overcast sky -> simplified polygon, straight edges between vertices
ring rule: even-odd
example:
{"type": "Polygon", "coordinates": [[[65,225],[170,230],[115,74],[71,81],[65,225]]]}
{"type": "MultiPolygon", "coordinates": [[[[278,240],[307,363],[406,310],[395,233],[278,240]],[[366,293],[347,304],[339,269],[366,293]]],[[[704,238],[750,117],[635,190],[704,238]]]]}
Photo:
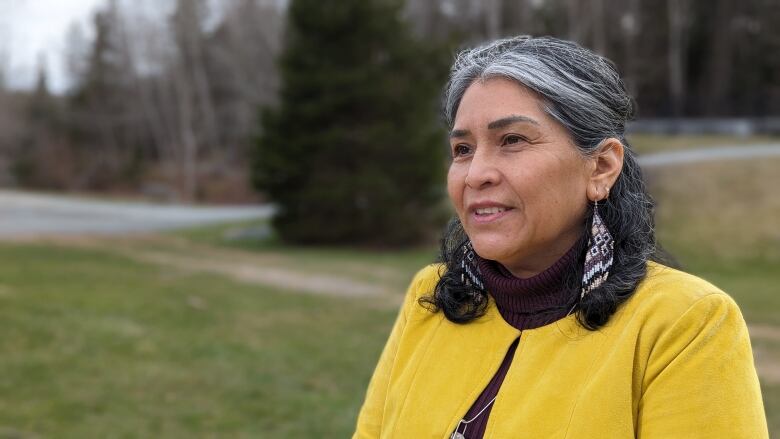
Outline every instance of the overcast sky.
{"type": "Polygon", "coordinates": [[[98,6],[104,4],[106,0],[0,0],[0,59],[6,72],[8,85],[15,88],[27,88],[34,84],[39,58],[45,60],[49,83],[52,90],[62,91],[66,85],[66,79],[63,55],[68,27],[74,22],[80,22],[86,35],[90,35],[89,23],[92,11],[98,6]]]}

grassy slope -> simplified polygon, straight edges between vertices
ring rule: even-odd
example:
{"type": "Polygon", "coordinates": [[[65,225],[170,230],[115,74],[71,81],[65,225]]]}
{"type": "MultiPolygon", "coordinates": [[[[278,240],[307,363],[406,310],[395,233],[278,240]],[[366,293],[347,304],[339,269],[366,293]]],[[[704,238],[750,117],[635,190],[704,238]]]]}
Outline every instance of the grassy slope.
{"type": "MultiPolygon", "coordinates": [[[[687,270],[709,280],[730,294],[740,306],[748,324],[772,325],[780,332],[780,226],[780,172],[780,159],[763,159],[735,164],[727,161],[658,170],[648,175],[651,189],[659,204],[657,220],[660,239],[687,270]]],[[[765,406],[771,433],[780,434],[780,383],[761,377],[765,406]]],[[[764,356],[764,367],[780,368],[780,342],[753,337],[754,348],[764,356]]]]}
{"type": "Polygon", "coordinates": [[[648,176],[652,191],[658,202],[657,223],[661,240],[680,260],[685,267],[713,281],[733,295],[743,307],[748,320],[758,323],[780,324],[780,287],[780,227],[780,194],[776,190],[780,185],[780,159],[764,159],[755,161],[741,162],[736,166],[729,162],[710,163],[655,171],[648,176]]]}

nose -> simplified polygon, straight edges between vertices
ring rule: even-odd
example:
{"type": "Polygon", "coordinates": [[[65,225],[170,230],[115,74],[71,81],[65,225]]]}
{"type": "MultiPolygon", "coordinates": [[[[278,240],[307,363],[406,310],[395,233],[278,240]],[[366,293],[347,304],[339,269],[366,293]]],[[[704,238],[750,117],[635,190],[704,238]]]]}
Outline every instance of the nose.
{"type": "Polygon", "coordinates": [[[477,148],[469,163],[469,166],[465,181],[466,185],[474,189],[477,189],[497,184],[500,179],[500,173],[497,166],[496,159],[486,148],[477,148]]]}

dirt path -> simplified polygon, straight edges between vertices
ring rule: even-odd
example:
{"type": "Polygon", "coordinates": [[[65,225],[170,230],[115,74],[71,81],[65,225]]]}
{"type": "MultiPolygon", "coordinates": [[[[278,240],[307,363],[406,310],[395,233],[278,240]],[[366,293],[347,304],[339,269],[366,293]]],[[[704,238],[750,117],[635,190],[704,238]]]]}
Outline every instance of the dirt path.
{"type": "Polygon", "coordinates": [[[187,272],[203,272],[221,275],[241,282],[275,287],[281,289],[317,294],[336,296],[355,297],[377,296],[390,295],[392,291],[380,285],[357,281],[352,279],[331,275],[309,273],[277,267],[259,266],[251,262],[235,260],[217,260],[207,259],[197,256],[185,256],[163,252],[132,249],[119,251],[119,253],[134,260],[173,268],[187,272]]]}
{"type": "Polygon", "coordinates": [[[356,279],[350,275],[350,271],[368,272],[372,267],[368,264],[349,263],[344,265],[342,273],[330,273],[319,270],[303,270],[295,268],[295,261],[282,255],[269,253],[260,253],[220,248],[190,242],[180,238],[158,235],[140,235],[133,237],[119,237],[113,238],[73,235],[50,237],[20,237],[12,241],[39,243],[111,252],[136,261],[173,269],[186,273],[208,273],[221,275],[240,282],[320,295],[344,297],[385,297],[393,304],[400,295],[399,289],[391,282],[404,274],[388,269],[376,272],[376,280],[371,281],[356,279]]]}
{"type": "Polygon", "coordinates": [[[780,327],[771,325],[749,325],[749,331],[753,344],[753,351],[756,368],[762,381],[762,382],[774,385],[780,385],[780,357],[775,349],[767,348],[767,342],[776,346],[780,345],[780,327]]]}
{"type": "Polygon", "coordinates": [[[780,342],[780,327],[769,325],[749,325],[749,332],[751,337],[765,340],[775,342],[780,342]]]}
{"type": "Polygon", "coordinates": [[[773,385],[780,385],[780,359],[774,351],[766,348],[754,346],[753,353],[756,369],[762,383],[773,385]]]}

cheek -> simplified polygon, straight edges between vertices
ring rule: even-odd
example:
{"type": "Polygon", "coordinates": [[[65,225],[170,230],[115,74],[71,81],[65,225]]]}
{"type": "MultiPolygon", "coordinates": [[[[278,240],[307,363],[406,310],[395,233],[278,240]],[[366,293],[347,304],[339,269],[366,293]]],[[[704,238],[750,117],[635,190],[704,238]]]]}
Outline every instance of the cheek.
{"type": "Polygon", "coordinates": [[[461,175],[462,173],[457,166],[451,166],[448,172],[447,179],[447,188],[449,197],[454,207],[459,211],[462,209],[462,203],[463,191],[465,183],[464,177],[461,175]]]}
{"type": "Polygon", "coordinates": [[[585,187],[579,179],[579,175],[575,172],[554,172],[546,177],[546,181],[556,183],[546,185],[544,193],[540,202],[544,218],[551,225],[559,226],[564,225],[568,226],[572,222],[575,217],[579,217],[584,210],[585,192],[585,187]]]}
{"type": "Polygon", "coordinates": [[[568,211],[576,207],[579,193],[575,175],[572,175],[555,162],[551,163],[541,162],[525,168],[525,173],[516,177],[516,190],[521,193],[521,198],[525,206],[526,219],[542,229],[558,227],[561,222],[569,222],[568,211]]]}

